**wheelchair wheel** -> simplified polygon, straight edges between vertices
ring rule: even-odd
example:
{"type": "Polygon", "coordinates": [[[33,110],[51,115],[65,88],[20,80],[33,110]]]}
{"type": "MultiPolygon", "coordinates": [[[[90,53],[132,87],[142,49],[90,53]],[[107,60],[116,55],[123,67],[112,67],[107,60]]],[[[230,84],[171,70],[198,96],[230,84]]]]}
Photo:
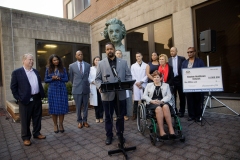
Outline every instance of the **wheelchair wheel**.
{"type": "Polygon", "coordinates": [[[142,134],[143,136],[146,128],[146,109],[144,104],[142,103],[138,106],[137,113],[137,125],[138,129],[142,134]]]}

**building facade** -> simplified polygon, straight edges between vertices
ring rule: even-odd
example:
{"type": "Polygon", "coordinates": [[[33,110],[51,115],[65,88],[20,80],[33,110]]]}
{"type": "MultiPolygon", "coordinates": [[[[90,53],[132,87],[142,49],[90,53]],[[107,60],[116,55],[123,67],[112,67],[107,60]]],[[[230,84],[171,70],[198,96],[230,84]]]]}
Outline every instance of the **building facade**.
{"type": "Polygon", "coordinates": [[[28,53],[33,54],[35,59],[34,66],[40,73],[42,80],[43,80],[47,63],[48,57],[52,54],[57,54],[62,58],[66,68],[68,69],[69,64],[76,61],[75,56],[75,52],[78,50],[82,50],[85,56],[85,60],[89,62],[91,61],[90,36],[90,25],[87,23],[77,22],[77,21],[59,18],[43,15],[21,11],[2,7],[0,7],[0,53],[1,64],[0,69],[1,73],[0,86],[0,106],[6,107],[6,101],[14,100],[10,88],[11,74],[13,70],[22,66],[22,58],[23,54],[28,53]]]}
{"type": "Polygon", "coordinates": [[[240,66],[239,62],[240,56],[240,32],[239,28],[240,24],[240,1],[236,0],[170,0],[172,1],[164,0],[104,0],[63,0],[64,10],[64,17],[88,23],[90,24],[91,50],[92,56],[101,55],[104,51],[104,45],[107,40],[102,35],[106,21],[112,18],[118,18],[124,23],[128,33],[123,41],[126,47],[126,51],[130,51],[131,63],[135,63],[135,53],[138,51],[143,53],[145,62],[150,61],[151,54],[154,50],[160,54],[164,53],[170,56],[170,49],[173,45],[178,48],[178,54],[187,58],[187,48],[191,46],[195,46],[198,52],[198,56],[203,59],[207,66],[207,54],[200,51],[200,45],[199,36],[201,32],[206,30],[211,29],[216,31],[216,52],[212,53],[208,53],[209,57],[210,66],[222,66],[222,71],[224,92],[218,93],[212,93],[230,106],[240,107],[240,66]],[[79,10],[77,9],[81,4],[85,6],[79,10]]]}

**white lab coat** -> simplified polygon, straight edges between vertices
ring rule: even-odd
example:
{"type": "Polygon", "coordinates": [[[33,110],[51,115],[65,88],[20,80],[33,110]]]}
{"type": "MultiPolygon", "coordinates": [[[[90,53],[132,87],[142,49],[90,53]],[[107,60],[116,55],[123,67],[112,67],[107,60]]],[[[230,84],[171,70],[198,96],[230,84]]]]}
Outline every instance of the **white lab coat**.
{"type": "MultiPolygon", "coordinates": [[[[147,64],[143,62],[142,61],[141,67],[137,62],[135,63],[131,66],[131,72],[133,81],[134,80],[136,80],[135,84],[137,82],[141,82],[141,81],[145,83],[142,83],[142,87],[145,88],[147,84],[147,80],[148,80],[146,73],[146,68],[147,64]]],[[[143,91],[143,89],[139,89],[134,83],[133,89],[134,101],[137,101],[142,99],[143,91]]]]}
{"type": "Polygon", "coordinates": [[[96,85],[91,83],[94,82],[95,82],[96,74],[96,70],[98,69],[94,66],[93,65],[90,69],[89,78],[88,78],[90,85],[90,105],[94,106],[98,106],[98,102],[97,95],[96,85]]]}

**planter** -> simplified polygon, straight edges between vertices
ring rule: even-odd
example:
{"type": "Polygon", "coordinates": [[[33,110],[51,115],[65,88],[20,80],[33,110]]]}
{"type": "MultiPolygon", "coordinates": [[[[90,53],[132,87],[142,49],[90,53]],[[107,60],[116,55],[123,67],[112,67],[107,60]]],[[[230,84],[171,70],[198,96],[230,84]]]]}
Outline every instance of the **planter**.
{"type": "MultiPolygon", "coordinates": [[[[18,104],[15,103],[15,101],[8,101],[6,102],[7,106],[7,110],[8,112],[14,120],[14,121],[18,122],[20,121],[19,108],[18,104]]],[[[48,104],[42,104],[42,114],[43,118],[45,116],[49,116],[48,109],[48,104]]],[[[69,108],[69,112],[75,112],[76,110],[75,103],[73,99],[72,101],[68,101],[69,108]]]]}

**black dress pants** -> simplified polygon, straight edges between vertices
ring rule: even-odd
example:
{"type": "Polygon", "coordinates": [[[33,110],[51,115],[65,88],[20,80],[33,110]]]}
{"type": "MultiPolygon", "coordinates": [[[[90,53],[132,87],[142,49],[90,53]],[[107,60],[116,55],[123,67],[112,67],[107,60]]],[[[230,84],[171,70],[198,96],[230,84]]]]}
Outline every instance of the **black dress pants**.
{"type": "Polygon", "coordinates": [[[117,116],[120,116],[117,119],[116,123],[117,135],[119,136],[122,131],[123,134],[124,128],[124,117],[123,119],[125,112],[126,100],[119,100],[120,111],[120,115],[119,113],[117,104],[116,95],[115,98],[113,101],[103,101],[103,103],[105,114],[105,124],[106,136],[109,137],[113,137],[112,128],[113,130],[113,111],[115,110],[117,116]]]}
{"type": "Polygon", "coordinates": [[[19,100],[19,109],[21,125],[21,136],[23,141],[26,140],[30,140],[31,138],[30,124],[32,119],[33,129],[32,131],[33,137],[38,137],[36,136],[40,135],[41,126],[42,112],[42,105],[41,98],[40,94],[36,94],[38,95],[33,96],[33,101],[30,101],[29,104],[26,105],[22,104],[19,100]]]}
{"type": "Polygon", "coordinates": [[[188,93],[186,94],[187,98],[188,112],[189,117],[194,119],[195,118],[200,118],[202,113],[202,108],[203,94],[198,92],[194,92],[192,93],[188,93]]]}
{"type": "Polygon", "coordinates": [[[103,117],[103,112],[104,112],[102,103],[101,96],[98,90],[97,89],[97,94],[98,106],[94,106],[95,110],[95,113],[96,119],[102,119],[103,117]]]}
{"type": "Polygon", "coordinates": [[[174,82],[173,80],[174,88],[175,104],[175,106],[177,106],[176,104],[177,98],[176,98],[177,96],[177,92],[179,96],[180,106],[179,112],[183,114],[185,113],[185,109],[186,101],[185,93],[183,93],[183,89],[181,77],[177,76],[178,77],[174,77],[174,82]]]}

